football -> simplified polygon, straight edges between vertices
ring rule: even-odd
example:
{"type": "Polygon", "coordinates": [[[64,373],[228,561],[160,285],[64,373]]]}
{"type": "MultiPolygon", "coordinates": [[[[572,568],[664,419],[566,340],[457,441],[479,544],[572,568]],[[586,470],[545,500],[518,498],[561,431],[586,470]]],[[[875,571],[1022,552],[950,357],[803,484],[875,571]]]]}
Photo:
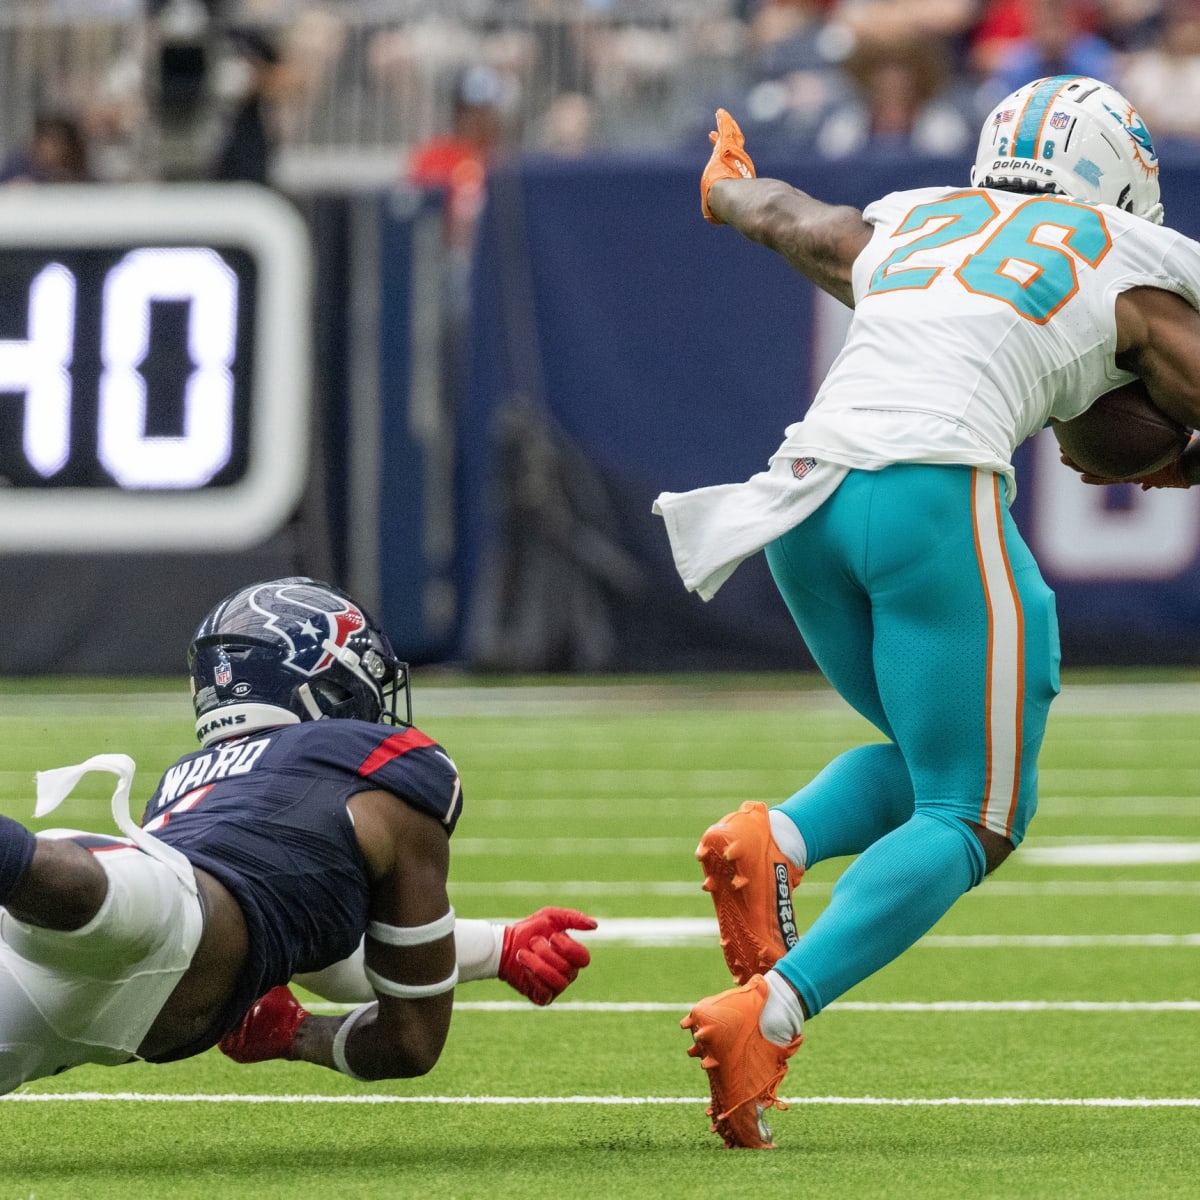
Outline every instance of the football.
{"type": "Polygon", "coordinates": [[[1189,441],[1190,431],[1154,405],[1143,382],[1136,380],[1101,396],[1083,413],[1069,421],[1053,423],[1052,428],[1062,451],[1082,472],[1112,480],[1137,479],[1160,469],[1178,457],[1189,441]]]}

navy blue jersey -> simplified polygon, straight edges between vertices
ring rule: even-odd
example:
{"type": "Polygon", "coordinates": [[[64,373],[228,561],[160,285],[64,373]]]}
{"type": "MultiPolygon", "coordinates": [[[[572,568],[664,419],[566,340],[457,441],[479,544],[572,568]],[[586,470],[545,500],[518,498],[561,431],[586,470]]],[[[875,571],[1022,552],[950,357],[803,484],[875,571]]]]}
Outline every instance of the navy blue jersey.
{"type": "Polygon", "coordinates": [[[199,1052],[238,1024],[251,1004],[272,987],[286,983],[294,974],[319,970],[350,955],[358,945],[367,926],[370,897],[368,874],[345,804],[356,793],[380,788],[438,819],[452,832],[462,806],[456,767],[439,746],[415,728],[402,729],[354,720],[328,720],[281,727],[226,741],[183,757],[165,772],[143,816],[142,826],[219,880],[236,897],[245,917],[249,938],[247,964],[221,1020],[206,1038],[169,1056],[177,1059],[199,1052]]]}

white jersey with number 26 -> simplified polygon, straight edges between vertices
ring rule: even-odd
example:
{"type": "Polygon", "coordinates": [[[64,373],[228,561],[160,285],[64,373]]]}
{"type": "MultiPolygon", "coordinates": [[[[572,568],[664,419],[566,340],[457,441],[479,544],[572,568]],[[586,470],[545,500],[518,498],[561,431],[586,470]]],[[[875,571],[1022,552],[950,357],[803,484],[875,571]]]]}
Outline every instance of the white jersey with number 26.
{"type": "Polygon", "coordinates": [[[1146,285],[1177,293],[1200,310],[1200,243],[1110,206],[995,190],[938,188],[892,193],[863,212],[874,234],[853,265],[854,312],[844,345],[803,420],[789,427],[767,470],[745,482],[659,495],[653,507],[665,520],[677,568],[686,585],[708,599],[741,561],[815,511],[851,468],[874,470],[902,462],[959,464],[989,470],[1005,477],[1008,502],[1017,494],[1011,460],[1014,449],[1049,422],[1077,416],[1099,396],[1134,378],[1116,366],[1115,298],[1124,290],[1146,285]]]}
{"type": "Polygon", "coordinates": [[[853,467],[875,469],[893,462],[953,462],[990,468],[1011,478],[1012,450],[1052,419],[1066,420],[1084,410],[1095,398],[1134,377],[1115,366],[1115,297],[1137,285],[1175,291],[1200,310],[1200,245],[1182,235],[1109,206],[987,189],[934,188],[888,194],[864,210],[874,234],[852,268],[855,310],[843,350],[828,373],[804,421],[789,428],[780,455],[804,454],[853,467]]]}

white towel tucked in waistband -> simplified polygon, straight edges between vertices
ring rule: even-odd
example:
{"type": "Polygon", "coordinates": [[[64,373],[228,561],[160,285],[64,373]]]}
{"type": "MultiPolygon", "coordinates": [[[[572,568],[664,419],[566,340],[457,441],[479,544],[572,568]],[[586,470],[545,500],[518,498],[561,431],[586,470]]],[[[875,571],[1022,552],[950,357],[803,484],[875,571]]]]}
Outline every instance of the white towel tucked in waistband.
{"type": "Polygon", "coordinates": [[[191,891],[196,891],[196,884],[193,869],[185,856],[138,826],[131,816],[129,807],[131,786],[137,766],[129,755],[116,753],[94,755],[83,763],[36,772],[37,796],[35,817],[41,818],[54,811],[73,790],[87,773],[94,771],[107,772],[117,776],[118,782],[112,796],[111,811],[117,827],[141,849],[170,868],[191,891]]]}
{"type": "Polygon", "coordinates": [[[653,504],[653,512],[664,518],[677,570],[688,590],[696,592],[706,601],[711,599],[740,563],[812,514],[836,489],[849,470],[844,465],[793,455],[773,456],[768,469],[741,483],[709,486],[682,493],[662,492],[653,504]]]}

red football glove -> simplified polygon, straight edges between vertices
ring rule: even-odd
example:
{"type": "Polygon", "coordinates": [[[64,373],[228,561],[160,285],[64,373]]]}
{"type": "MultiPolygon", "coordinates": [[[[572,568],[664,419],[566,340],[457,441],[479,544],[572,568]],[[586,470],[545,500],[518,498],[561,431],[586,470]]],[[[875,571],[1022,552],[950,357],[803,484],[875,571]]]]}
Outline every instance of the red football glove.
{"type": "Polygon", "coordinates": [[[712,213],[708,204],[708,193],[713,183],[721,179],[756,178],[755,166],[744,148],[744,136],[734,118],[724,108],[716,111],[717,130],[710,132],[709,139],[714,148],[701,177],[700,186],[702,213],[706,221],[715,224],[724,223],[712,213]]]}
{"type": "Polygon", "coordinates": [[[570,936],[567,930],[590,930],[596,928],[596,920],[576,910],[547,907],[504,929],[498,976],[538,1006],[548,1005],[575,980],[580,970],[590,963],[590,954],[587,948],[570,936]]]}
{"type": "Polygon", "coordinates": [[[238,1063],[254,1063],[280,1058],[288,1058],[297,1030],[311,1014],[300,1005],[286,985],[271,990],[253,1004],[237,1028],[224,1036],[218,1043],[219,1050],[238,1063]]]}

